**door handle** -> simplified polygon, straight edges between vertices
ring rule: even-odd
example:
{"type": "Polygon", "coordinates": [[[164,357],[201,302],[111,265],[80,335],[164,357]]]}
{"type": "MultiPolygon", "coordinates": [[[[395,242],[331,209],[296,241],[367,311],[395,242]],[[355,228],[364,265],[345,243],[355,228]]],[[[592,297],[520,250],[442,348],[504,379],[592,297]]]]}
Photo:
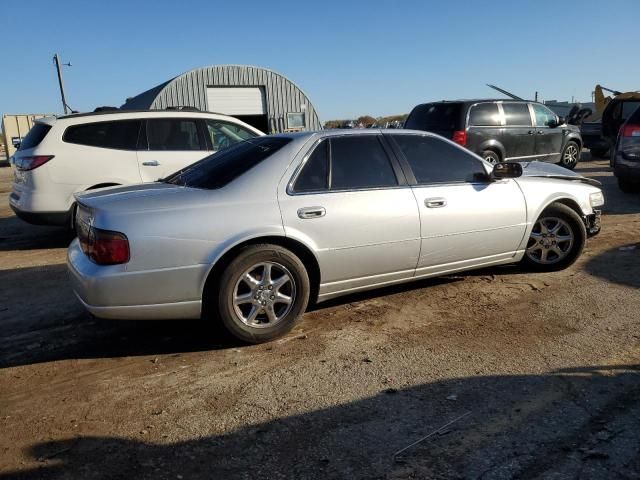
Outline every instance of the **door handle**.
{"type": "Polygon", "coordinates": [[[536,132],[538,133],[536,134],[540,135],[544,135],[544,132],[541,130],[540,130],[536,132]]]}
{"type": "Polygon", "coordinates": [[[325,216],[326,212],[325,207],[306,207],[298,209],[297,213],[299,218],[304,219],[308,219],[319,218],[325,216]]]}
{"type": "Polygon", "coordinates": [[[141,164],[144,166],[158,166],[161,164],[156,160],[151,160],[149,161],[145,161],[141,164]]]}
{"type": "Polygon", "coordinates": [[[445,198],[439,197],[435,197],[437,198],[428,198],[424,200],[425,206],[428,208],[441,208],[446,206],[447,202],[445,198]]]}
{"type": "Polygon", "coordinates": [[[530,135],[535,133],[535,131],[534,130],[530,130],[526,133],[530,134],[530,135]]]}

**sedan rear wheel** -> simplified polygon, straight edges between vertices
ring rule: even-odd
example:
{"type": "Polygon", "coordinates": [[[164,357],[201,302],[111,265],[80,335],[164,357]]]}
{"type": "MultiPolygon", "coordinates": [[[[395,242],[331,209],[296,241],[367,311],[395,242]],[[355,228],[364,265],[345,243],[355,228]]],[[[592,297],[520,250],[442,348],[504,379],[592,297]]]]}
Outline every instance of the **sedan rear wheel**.
{"type": "Polygon", "coordinates": [[[579,256],[586,240],[586,228],[580,216],[573,210],[565,205],[557,203],[548,207],[535,222],[529,237],[523,262],[531,268],[540,271],[552,271],[564,269],[573,263],[579,256]]]}
{"type": "Polygon", "coordinates": [[[280,246],[264,244],[245,247],[226,268],[219,281],[217,304],[220,318],[226,329],[236,338],[249,343],[259,343],[268,341],[283,335],[291,330],[306,308],[309,300],[310,284],[306,269],[298,257],[290,251],[280,246]]]}

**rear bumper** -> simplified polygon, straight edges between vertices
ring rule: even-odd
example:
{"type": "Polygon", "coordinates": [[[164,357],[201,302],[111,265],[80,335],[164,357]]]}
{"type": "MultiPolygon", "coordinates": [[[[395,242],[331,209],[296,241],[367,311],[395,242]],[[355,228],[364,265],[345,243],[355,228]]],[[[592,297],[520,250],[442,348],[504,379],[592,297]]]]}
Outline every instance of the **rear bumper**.
{"type": "Polygon", "coordinates": [[[34,212],[22,210],[10,202],[10,206],[17,217],[26,222],[35,225],[65,226],[69,226],[71,229],[72,209],[66,212],[34,212]]]}
{"type": "Polygon", "coordinates": [[[97,317],[111,319],[199,319],[201,315],[202,298],[195,299],[195,292],[207,270],[205,265],[188,268],[179,268],[134,272],[127,271],[126,265],[102,266],[94,264],[82,251],[76,238],[68,248],[67,263],[73,290],[80,301],[87,310],[97,317]]]}
{"type": "Polygon", "coordinates": [[[616,177],[623,178],[626,180],[634,182],[640,182],[640,162],[630,162],[623,160],[618,156],[615,163],[614,170],[614,174],[616,177]]]}

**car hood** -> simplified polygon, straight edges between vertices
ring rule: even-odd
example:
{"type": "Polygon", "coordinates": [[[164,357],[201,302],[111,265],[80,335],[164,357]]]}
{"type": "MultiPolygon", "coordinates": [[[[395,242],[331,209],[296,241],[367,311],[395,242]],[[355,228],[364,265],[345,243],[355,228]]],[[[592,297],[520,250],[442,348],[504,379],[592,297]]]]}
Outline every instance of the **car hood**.
{"type": "Polygon", "coordinates": [[[523,173],[522,177],[538,177],[574,181],[578,181],[595,186],[601,186],[601,182],[597,181],[597,180],[585,177],[558,165],[541,162],[520,162],[523,169],[523,173]]]}

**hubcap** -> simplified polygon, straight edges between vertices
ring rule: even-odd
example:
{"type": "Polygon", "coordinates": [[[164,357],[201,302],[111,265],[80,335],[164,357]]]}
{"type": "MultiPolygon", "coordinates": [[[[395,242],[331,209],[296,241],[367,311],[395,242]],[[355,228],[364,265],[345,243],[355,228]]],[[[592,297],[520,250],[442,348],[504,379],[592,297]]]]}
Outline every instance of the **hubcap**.
{"type": "Polygon", "coordinates": [[[236,283],[233,293],[233,300],[234,310],[238,318],[246,325],[257,328],[270,327],[280,322],[292,309],[296,293],[293,277],[287,268],[277,263],[271,262],[264,262],[253,266],[245,271],[236,283]]]}
{"type": "Polygon", "coordinates": [[[569,145],[565,151],[563,159],[565,164],[569,165],[573,164],[577,162],[578,150],[574,145],[569,145]]]}
{"type": "Polygon", "coordinates": [[[554,217],[545,217],[538,220],[535,224],[529,239],[526,252],[527,257],[537,263],[544,264],[554,264],[564,259],[571,250],[574,240],[574,234],[569,224],[560,218],[554,217]]]}

